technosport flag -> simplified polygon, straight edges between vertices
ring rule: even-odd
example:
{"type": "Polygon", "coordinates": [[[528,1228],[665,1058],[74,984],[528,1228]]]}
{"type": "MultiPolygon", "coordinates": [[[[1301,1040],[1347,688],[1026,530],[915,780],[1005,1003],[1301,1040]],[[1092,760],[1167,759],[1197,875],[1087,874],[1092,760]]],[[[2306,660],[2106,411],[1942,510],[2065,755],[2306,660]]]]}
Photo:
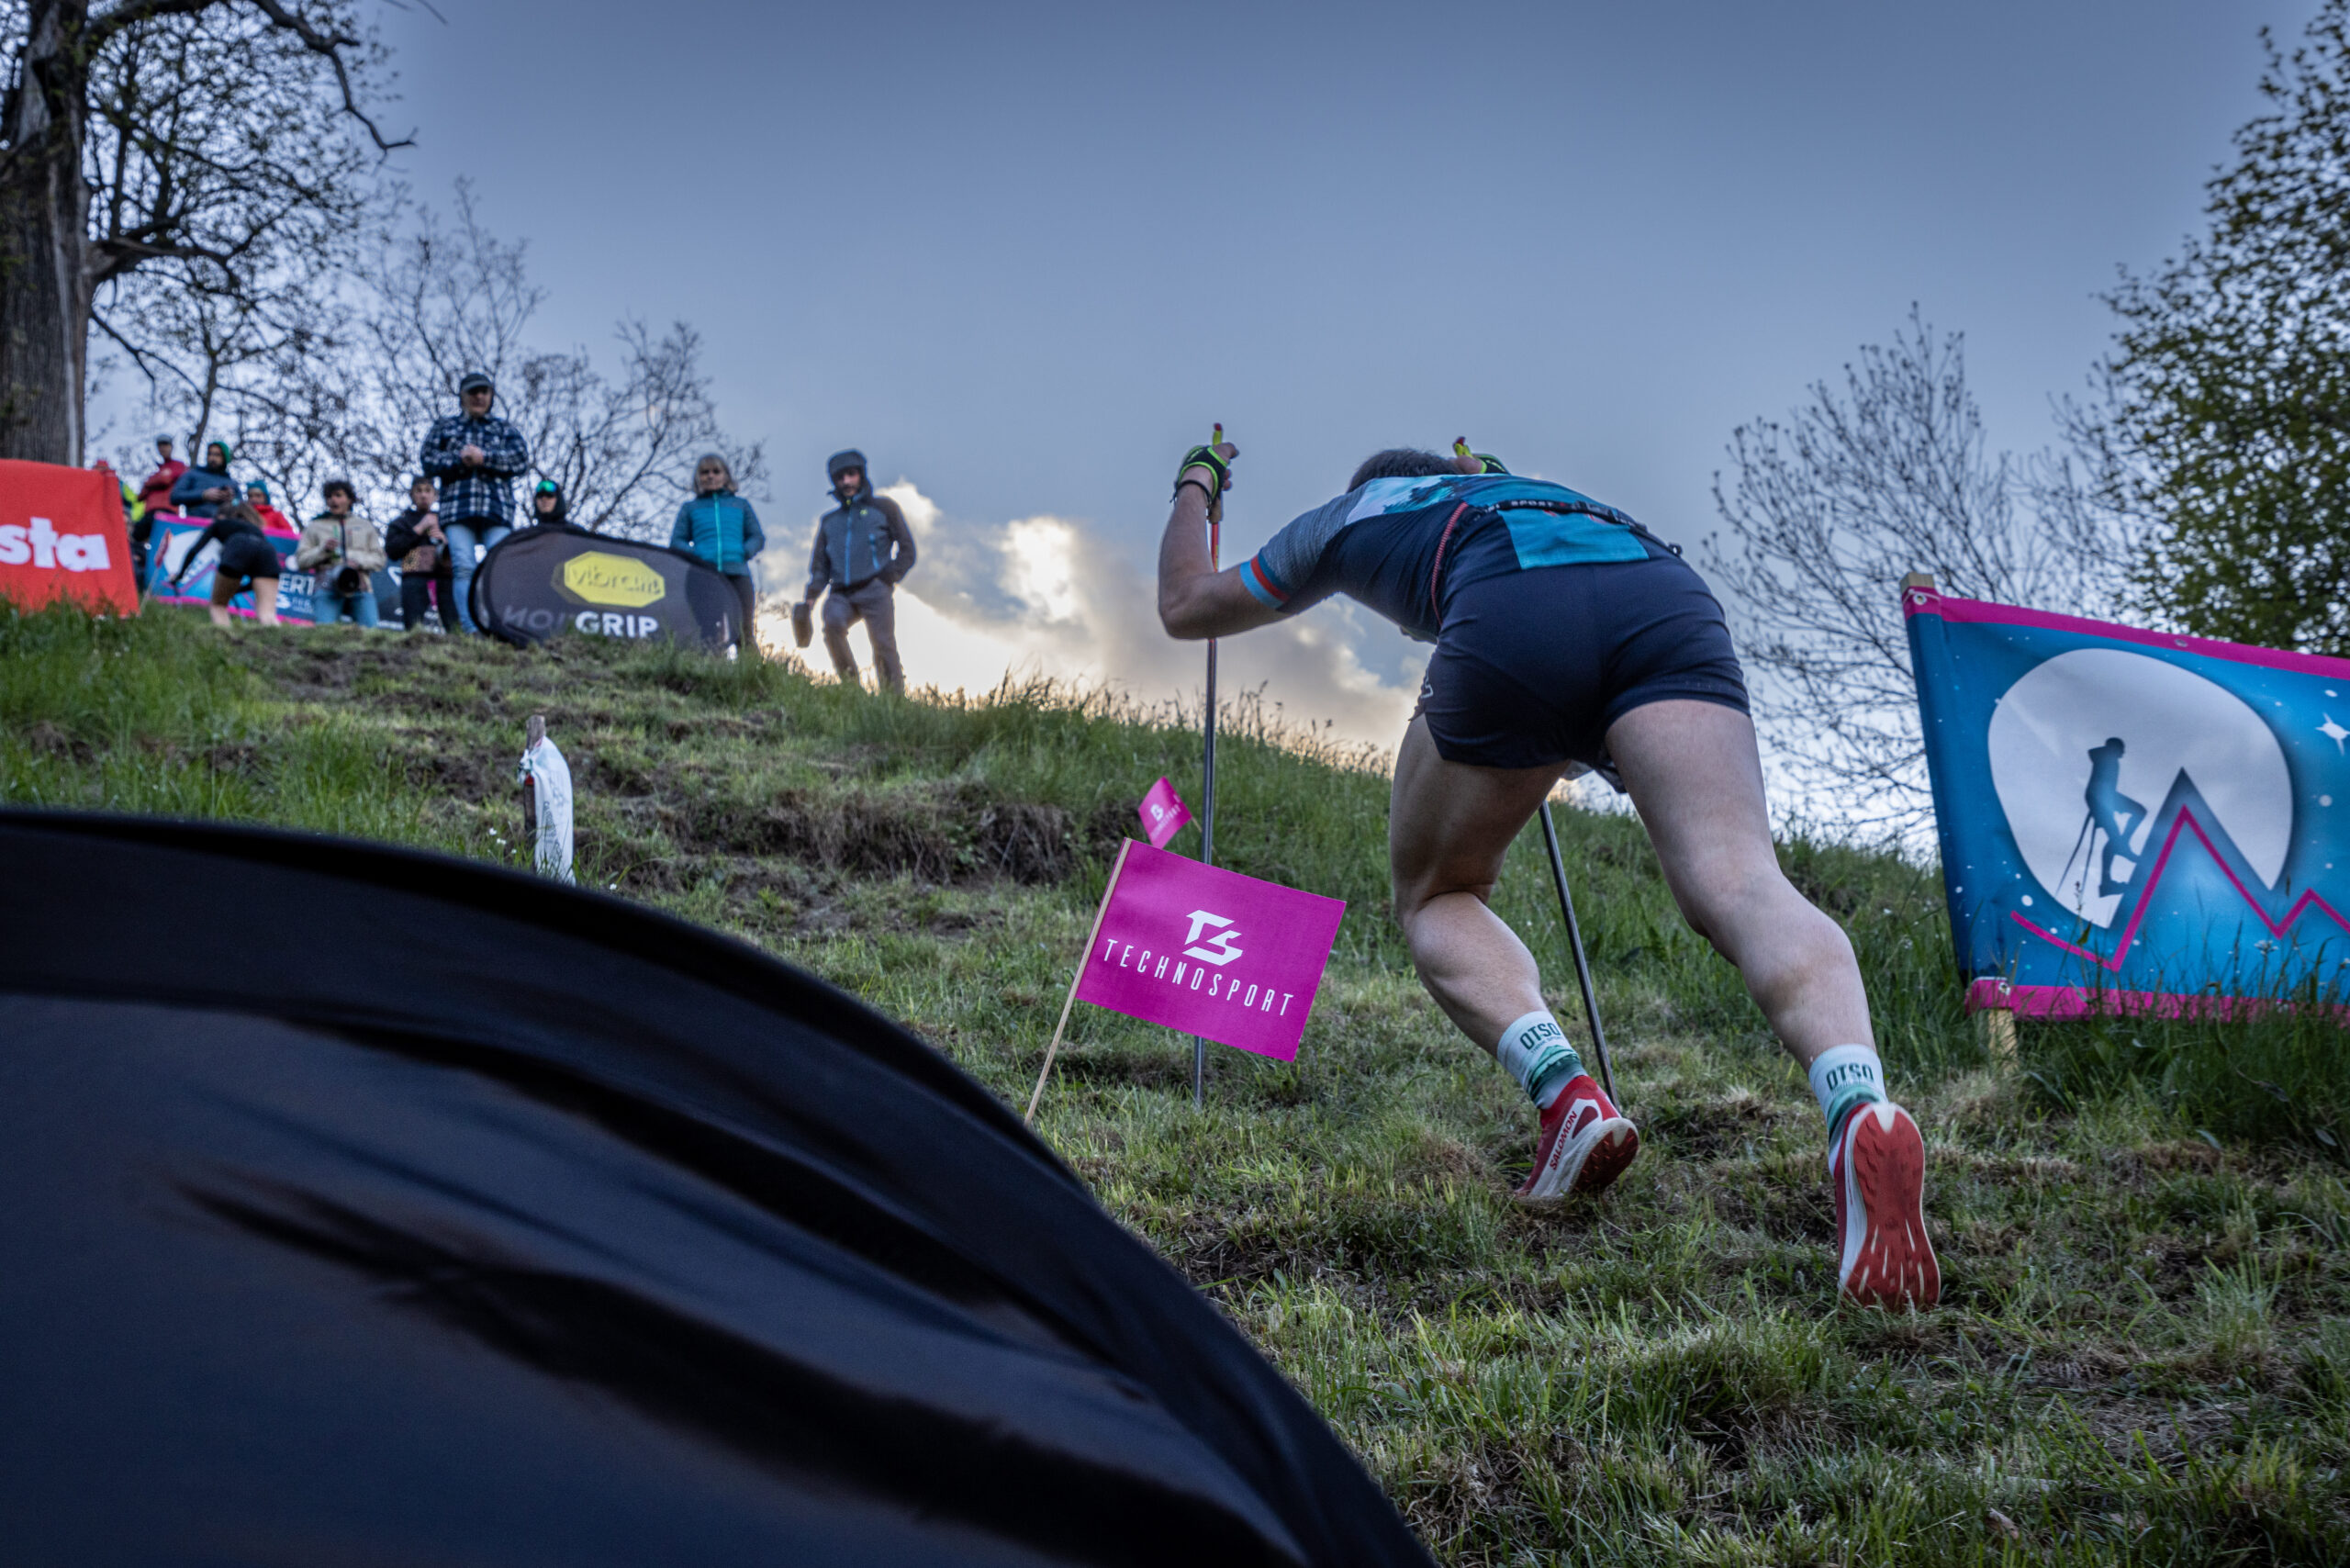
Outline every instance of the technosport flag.
{"type": "Polygon", "coordinates": [[[1163,849],[1168,842],[1192,820],[1191,814],[1166,778],[1162,777],[1147,793],[1137,809],[1152,847],[1163,849]]]}
{"type": "Polygon", "coordinates": [[[1911,589],[1904,598],[1957,959],[1974,1006],[2010,1007],[2022,1015],[2070,1016],[2095,1010],[2225,1011],[2232,999],[2307,997],[2340,1003],[2350,990],[2350,661],[2159,633],[1911,589]]]}
{"type": "Polygon", "coordinates": [[[1075,995],[1089,1002],[1257,1054],[1292,1060],[1346,907],[1342,901],[1309,894],[1215,868],[1137,843],[1131,843],[1084,961],[1075,995]]]}

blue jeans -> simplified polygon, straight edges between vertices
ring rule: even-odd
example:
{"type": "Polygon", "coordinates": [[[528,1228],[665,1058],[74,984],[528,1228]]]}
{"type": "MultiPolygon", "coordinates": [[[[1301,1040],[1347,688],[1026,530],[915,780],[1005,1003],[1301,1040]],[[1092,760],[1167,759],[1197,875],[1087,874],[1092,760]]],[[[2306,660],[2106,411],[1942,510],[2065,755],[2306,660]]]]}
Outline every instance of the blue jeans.
{"type": "Polygon", "coordinates": [[[380,624],[379,608],[371,588],[348,596],[314,591],[313,599],[314,624],[323,626],[348,620],[364,628],[377,628],[380,624]]]}
{"type": "Polygon", "coordinates": [[[510,525],[483,517],[458,521],[443,520],[443,531],[449,545],[454,577],[453,587],[457,611],[464,632],[471,633],[479,632],[471,615],[470,591],[478,563],[478,550],[492,546],[512,532],[510,525]]]}

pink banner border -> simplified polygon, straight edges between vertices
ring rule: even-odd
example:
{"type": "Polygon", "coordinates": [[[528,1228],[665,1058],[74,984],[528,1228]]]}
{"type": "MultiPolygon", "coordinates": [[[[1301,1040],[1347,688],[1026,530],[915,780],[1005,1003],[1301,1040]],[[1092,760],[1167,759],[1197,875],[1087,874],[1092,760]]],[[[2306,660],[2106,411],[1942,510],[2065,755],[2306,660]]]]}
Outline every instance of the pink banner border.
{"type": "MultiPolygon", "coordinates": [[[[2300,1011],[2308,1004],[2273,998],[2228,996],[2206,993],[2184,994],[2064,986],[2018,985],[1995,978],[1982,978],[1970,982],[1964,1001],[1965,1012],[2010,1011],[2019,1018],[2063,1021],[2101,1016],[2147,1016],[2167,1019],[2232,1021],[2300,1011]]],[[[2350,1025],[2350,1003],[2320,1003],[2317,1009],[2342,1024],[2350,1025]]]]}
{"type": "Polygon", "coordinates": [[[1914,588],[1903,589],[1904,616],[1932,615],[1952,622],[2009,624],[2064,632],[2184,652],[2240,663],[2350,680],[2350,660],[2232,643],[2225,641],[2158,633],[2098,621],[1944,595],[1935,589],[1914,588]]]}

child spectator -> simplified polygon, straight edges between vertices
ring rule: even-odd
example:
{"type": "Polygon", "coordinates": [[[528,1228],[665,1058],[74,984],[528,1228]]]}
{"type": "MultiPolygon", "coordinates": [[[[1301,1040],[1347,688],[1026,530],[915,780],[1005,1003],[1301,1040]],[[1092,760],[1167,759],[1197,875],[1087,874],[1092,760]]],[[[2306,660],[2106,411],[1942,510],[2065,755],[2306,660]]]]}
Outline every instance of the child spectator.
{"type": "Polygon", "coordinates": [[[420,476],[411,486],[409,508],[396,517],[386,531],[386,550],[400,566],[400,613],[404,629],[413,631],[420,624],[429,607],[435,609],[442,631],[454,634],[462,628],[455,610],[453,566],[438,517],[435,488],[430,476],[420,476]]]}
{"type": "Polygon", "coordinates": [[[314,573],[314,622],[322,627],[348,618],[365,629],[378,627],[382,620],[370,575],[386,566],[383,539],[374,524],[352,515],[356,493],[347,481],[332,478],[321,489],[327,510],[306,526],[293,563],[297,569],[314,573]]]}
{"type": "Polygon", "coordinates": [[[291,539],[298,538],[300,530],[270,504],[271,498],[265,483],[255,479],[246,485],[246,504],[261,522],[266,534],[291,539]]]}
{"type": "Polygon", "coordinates": [[[757,656],[755,622],[755,591],[748,562],[764,548],[764,533],[753,508],[736,495],[729,466],[722,456],[713,453],[699,458],[694,480],[695,498],[679,507],[669,546],[697,554],[726,577],[733,586],[741,604],[743,630],[738,646],[750,656],[757,656]]]}
{"type": "Polygon", "coordinates": [[[222,508],[236,503],[240,492],[229,474],[231,454],[226,443],[215,441],[206,444],[204,465],[185,471],[172,486],[169,498],[173,510],[183,515],[214,519],[222,508]]]}
{"type": "Polygon", "coordinates": [[[226,630],[232,623],[228,605],[249,584],[253,593],[259,623],[271,628],[279,624],[276,609],[281,569],[279,556],[263,532],[260,520],[245,506],[233,502],[220,509],[206,530],[192,542],[170,584],[177,589],[190,566],[207,544],[218,543],[220,552],[215,566],[208,613],[214,626],[226,630]]]}

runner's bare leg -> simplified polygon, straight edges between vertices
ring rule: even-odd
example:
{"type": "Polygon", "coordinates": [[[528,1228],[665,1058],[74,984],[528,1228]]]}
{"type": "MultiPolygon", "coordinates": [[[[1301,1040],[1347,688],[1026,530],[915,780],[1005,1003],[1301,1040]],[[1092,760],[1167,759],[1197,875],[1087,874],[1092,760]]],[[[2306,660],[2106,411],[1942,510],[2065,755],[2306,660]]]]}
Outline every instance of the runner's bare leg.
{"type": "Polygon", "coordinates": [[[1390,846],[1395,911],[1425,986],[1442,1010],[1481,1047],[1491,1054],[1508,1025],[1543,1007],[1536,962],[1517,935],[1486,905],[1508,847],[1560,776],[1559,767],[1504,770],[1448,762],[1438,755],[1424,720],[1414,719],[1400,747],[1391,798],[1390,846]]]}
{"type": "Polygon", "coordinates": [[[1668,885],[1689,924],[1739,968],[1751,995],[1791,1055],[1805,1067],[1835,1044],[1873,1042],[1866,996],[1849,940],[1841,927],[1802,896],[1780,870],[1770,831],[1755,734],[1751,719],[1732,709],[1696,700],[1665,700],[1634,709],[1610,727],[1606,743],[1661,859],[1668,885]]]}

